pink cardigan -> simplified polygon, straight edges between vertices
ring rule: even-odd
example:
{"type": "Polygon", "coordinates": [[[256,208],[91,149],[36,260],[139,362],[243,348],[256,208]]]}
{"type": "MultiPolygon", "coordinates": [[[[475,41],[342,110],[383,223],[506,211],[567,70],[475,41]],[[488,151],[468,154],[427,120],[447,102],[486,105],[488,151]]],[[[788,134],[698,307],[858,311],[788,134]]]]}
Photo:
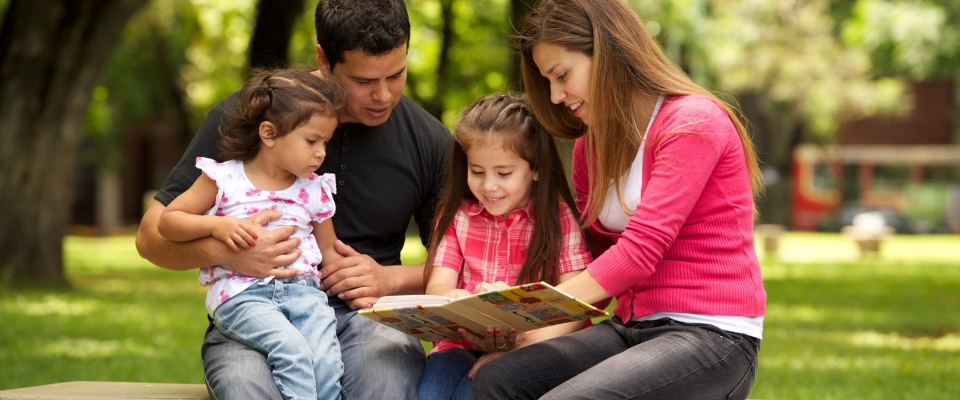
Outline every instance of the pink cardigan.
{"type": "MultiPolygon", "coordinates": [[[[656,312],[673,312],[731,316],[757,317],[765,315],[766,295],[754,246],[752,217],[753,201],[743,148],[737,130],[723,110],[713,100],[700,96],[667,96],[648,133],[643,158],[641,201],[622,234],[608,232],[597,221],[589,228],[597,243],[597,253],[603,252],[588,268],[601,286],[619,300],[614,313],[625,321],[656,312]]],[[[581,136],[575,143],[572,168],[579,209],[584,211],[588,186],[584,140],[581,136]]]]}

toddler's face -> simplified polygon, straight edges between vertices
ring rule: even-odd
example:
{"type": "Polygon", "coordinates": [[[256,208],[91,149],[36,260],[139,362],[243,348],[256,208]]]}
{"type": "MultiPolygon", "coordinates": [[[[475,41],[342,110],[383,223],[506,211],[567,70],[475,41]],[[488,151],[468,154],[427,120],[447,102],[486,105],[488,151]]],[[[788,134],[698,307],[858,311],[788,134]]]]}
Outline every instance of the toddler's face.
{"type": "Polygon", "coordinates": [[[302,178],[307,178],[319,168],[326,156],[326,143],[330,140],[338,122],[335,117],[315,114],[306,124],[296,128],[288,134],[276,139],[276,149],[283,155],[280,160],[286,170],[302,178]]]}

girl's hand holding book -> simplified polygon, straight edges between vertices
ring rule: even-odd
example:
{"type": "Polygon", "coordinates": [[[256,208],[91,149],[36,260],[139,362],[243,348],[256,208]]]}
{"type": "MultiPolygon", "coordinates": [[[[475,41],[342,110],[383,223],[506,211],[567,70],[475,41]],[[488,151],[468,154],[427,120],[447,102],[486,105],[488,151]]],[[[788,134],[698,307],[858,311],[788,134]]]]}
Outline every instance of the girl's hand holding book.
{"type": "Polygon", "coordinates": [[[482,351],[487,353],[502,352],[506,352],[518,347],[525,339],[527,333],[519,332],[512,328],[503,328],[499,327],[488,327],[485,336],[481,337],[473,334],[463,329],[459,329],[458,333],[482,351]]]}
{"type": "Polygon", "coordinates": [[[470,296],[473,294],[469,292],[469,291],[461,289],[454,289],[445,294],[444,296],[454,299],[458,299],[464,297],[470,296]]]}

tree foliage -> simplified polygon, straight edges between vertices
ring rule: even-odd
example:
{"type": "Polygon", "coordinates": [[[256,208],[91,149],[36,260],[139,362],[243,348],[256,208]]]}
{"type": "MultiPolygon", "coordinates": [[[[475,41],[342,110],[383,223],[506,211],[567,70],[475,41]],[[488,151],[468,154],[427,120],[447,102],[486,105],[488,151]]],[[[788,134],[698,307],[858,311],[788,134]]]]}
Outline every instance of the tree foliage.
{"type": "MultiPolygon", "coordinates": [[[[0,0],[0,71],[3,178],[0,182],[0,203],[23,218],[4,220],[1,225],[7,232],[20,232],[22,226],[43,225],[35,234],[2,237],[0,254],[12,249],[24,238],[46,236],[32,251],[53,256],[45,262],[58,262],[58,246],[72,192],[64,189],[55,201],[40,201],[30,188],[58,186],[70,188],[73,178],[68,172],[60,183],[44,180],[56,171],[75,169],[75,155],[83,142],[82,163],[104,171],[124,168],[119,145],[136,126],[161,119],[183,131],[184,143],[211,107],[241,86],[250,66],[265,65],[258,54],[297,67],[314,67],[313,0],[286,0],[281,4],[265,0],[93,0],[39,2],[0,0]],[[24,38],[33,32],[49,40],[37,45],[48,56],[43,62],[17,55],[11,38],[24,38]],[[66,19],[52,25],[36,17],[53,11],[104,16],[75,25],[66,19]],[[104,50],[74,39],[86,35],[121,31],[120,41],[104,50]],[[146,6],[127,23],[127,16],[146,2],[146,6]],[[44,111],[35,113],[24,111],[38,103],[44,111]],[[56,168],[27,167],[45,164],[56,168]]],[[[911,104],[905,82],[960,75],[960,0],[626,0],[641,16],[669,56],[705,87],[733,95],[744,107],[765,161],[781,167],[789,157],[789,147],[801,140],[830,142],[842,121],[878,113],[904,113],[911,104]]],[[[522,12],[531,8],[537,0],[406,0],[412,26],[406,93],[452,128],[459,111],[480,96],[496,91],[521,90],[517,74],[517,57],[510,38],[522,12]]]]}
{"type": "Polygon", "coordinates": [[[956,74],[960,65],[960,26],[956,25],[960,18],[960,1],[898,1],[860,0],[855,3],[851,17],[842,26],[841,37],[845,44],[867,51],[873,71],[876,76],[901,76],[920,80],[932,77],[949,77],[956,74]]]}
{"type": "Polygon", "coordinates": [[[459,111],[481,96],[497,91],[518,90],[510,81],[511,58],[515,56],[511,50],[510,2],[506,0],[491,0],[484,3],[466,0],[408,0],[408,6],[412,27],[410,51],[408,57],[408,84],[406,93],[449,126],[453,126],[459,111]]]}

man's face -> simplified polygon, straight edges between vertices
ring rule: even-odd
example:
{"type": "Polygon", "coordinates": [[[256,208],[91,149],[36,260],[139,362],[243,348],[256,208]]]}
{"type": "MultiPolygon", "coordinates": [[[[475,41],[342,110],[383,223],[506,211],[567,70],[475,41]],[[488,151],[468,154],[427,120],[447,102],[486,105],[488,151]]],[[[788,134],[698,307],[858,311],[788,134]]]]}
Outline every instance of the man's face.
{"type": "MultiPolygon", "coordinates": [[[[343,86],[347,95],[346,107],[339,118],[341,123],[353,122],[369,126],[377,126],[385,123],[393,109],[398,103],[403,91],[407,74],[406,63],[406,44],[379,56],[366,55],[362,50],[345,51],[343,62],[337,63],[330,72],[343,86]]],[[[318,53],[318,63],[321,68],[329,67],[325,57],[321,59],[318,53]]]]}

